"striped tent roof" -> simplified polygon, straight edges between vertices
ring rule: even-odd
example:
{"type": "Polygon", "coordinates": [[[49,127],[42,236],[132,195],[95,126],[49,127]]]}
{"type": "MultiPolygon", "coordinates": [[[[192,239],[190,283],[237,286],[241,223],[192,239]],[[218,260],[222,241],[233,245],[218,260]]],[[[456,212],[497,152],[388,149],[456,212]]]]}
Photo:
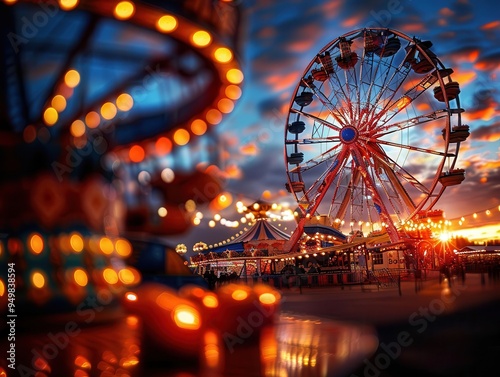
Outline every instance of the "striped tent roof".
{"type": "Polygon", "coordinates": [[[257,240],[288,240],[291,236],[274,226],[270,222],[265,219],[257,219],[255,223],[245,232],[236,238],[233,242],[245,242],[257,240]]]}
{"type": "Polygon", "coordinates": [[[290,235],[274,226],[267,219],[262,218],[256,219],[255,223],[246,231],[237,237],[232,242],[214,248],[208,251],[217,252],[223,252],[228,250],[237,251],[244,251],[244,244],[249,243],[254,243],[262,241],[264,242],[269,241],[279,241],[286,242],[290,237],[290,235]]]}

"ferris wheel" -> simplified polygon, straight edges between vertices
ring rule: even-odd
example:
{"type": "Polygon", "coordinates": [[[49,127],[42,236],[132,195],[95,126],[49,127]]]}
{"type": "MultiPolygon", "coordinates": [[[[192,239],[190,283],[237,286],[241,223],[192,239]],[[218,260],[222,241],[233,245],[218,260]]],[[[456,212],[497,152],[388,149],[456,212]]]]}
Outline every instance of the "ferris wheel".
{"type": "Polygon", "coordinates": [[[432,43],[386,28],[371,28],[351,31],[333,40],[314,56],[302,75],[293,93],[289,107],[285,131],[284,148],[288,181],[285,186],[298,202],[299,226],[292,237],[297,241],[308,218],[318,215],[327,216],[333,226],[348,233],[386,232],[393,243],[402,239],[401,225],[417,215],[431,210],[448,186],[460,184],[465,178],[464,170],[455,168],[461,143],[469,137],[469,126],[462,124],[459,96],[460,90],[459,83],[452,80],[453,70],[445,66],[431,49],[432,43]]]}

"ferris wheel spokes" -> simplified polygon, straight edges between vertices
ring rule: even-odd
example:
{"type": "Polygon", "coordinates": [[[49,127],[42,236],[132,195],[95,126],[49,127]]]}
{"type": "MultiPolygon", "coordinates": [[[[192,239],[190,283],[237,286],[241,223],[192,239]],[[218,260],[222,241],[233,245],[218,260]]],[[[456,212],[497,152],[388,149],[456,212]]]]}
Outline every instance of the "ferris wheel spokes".
{"type": "Polygon", "coordinates": [[[452,69],[446,68],[430,49],[431,44],[386,28],[369,28],[351,32],[337,38],[322,49],[305,69],[290,105],[285,134],[288,179],[287,188],[295,197],[304,215],[327,214],[339,228],[355,220],[363,224],[379,222],[381,231],[386,228],[392,242],[400,237],[396,224],[402,224],[420,211],[432,208],[447,186],[460,183],[462,178],[454,168],[460,145],[468,136],[468,126],[461,125],[458,83],[451,80],[452,69]],[[439,131],[439,138],[434,130],[439,131]]]}
{"type": "Polygon", "coordinates": [[[385,140],[377,139],[377,143],[399,148],[402,149],[406,149],[412,151],[416,151],[424,153],[429,154],[445,157],[454,157],[454,155],[446,152],[443,152],[431,149],[418,147],[416,146],[399,143],[392,142],[385,140]]]}
{"type": "Polygon", "coordinates": [[[300,165],[298,170],[294,170],[294,168],[290,169],[290,172],[296,172],[300,171],[302,173],[314,168],[318,167],[318,165],[334,160],[339,153],[333,153],[334,149],[338,149],[342,146],[339,144],[337,144],[328,151],[306,161],[300,165]]]}
{"type": "Polygon", "coordinates": [[[323,105],[326,108],[330,111],[330,115],[343,127],[349,124],[349,118],[346,118],[342,112],[346,110],[344,108],[336,109],[332,103],[321,90],[317,89],[315,86],[311,85],[311,89],[323,105]]]}
{"type": "Polygon", "coordinates": [[[410,198],[407,192],[404,188],[401,182],[397,179],[395,175],[399,176],[405,181],[424,194],[429,194],[431,190],[418,180],[411,174],[405,169],[391,158],[382,152],[378,152],[374,150],[373,156],[382,164],[381,167],[387,175],[393,178],[392,182],[397,182],[398,187],[401,187],[401,193],[405,198],[408,197],[407,202],[410,208],[414,208],[413,200],[410,198]]]}
{"type": "Polygon", "coordinates": [[[378,179],[380,180],[381,186],[385,188],[386,195],[389,191],[388,189],[389,185],[392,191],[397,197],[400,205],[398,210],[394,211],[394,213],[402,215],[402,208],[405,208],[406,214],[408,216],[415,212],[417,207],[409,193],[403,185],[402,181],[409,183],[413,187],[423,193],[428,193],[429,191],[427,187],[426,187],[400,166],[396,164],[394,166],[390,166],[386,161],[378,156],[375,156],[380,165],[374,162],[376,171],[380,168],[387,178],[383,179],[381,174],[377,174],[378,179]],[[401,180],[397,178],[401,176],[401,180]]]}
{"type": "MultiPolygon", "coordinates": [[[[350,172],[352,172],[344,191],[342,193],[340,190],[342,179],[338,180],[331,204],[329,209],[329,213],[335,212],[332,217],[337,222],[345,217],[348,209],[349,205],[354,203],[353,199],[354,195],[355,188],[358,187],[361,178],[361,174],[360,170],[350,167],[343,170],[342,173],[345,177],[350,172]],[[336,199],[340,197],[340,201],[336,199]]],[[[352,207],[351,209],[351,221],[352,219],[352,207]]]]}
{"type": "Polygon", "coordinates": [[[447,116],[447,111],[444,109],[440,110],[437,110],[425,115],[421,115],[398,122],[389,124],[384,124],[374,128],[374,132],[379,131],[388,131],[381,133],[376,133],[371,136],[374,138],[378,138],[386,136],[393,133],[402,131],[413,127],[417,127],[428,122],[436,120],[447,116]]]}
{"type": "Polygon", "coordinates": [[[317,122],[325,126],[333,129],[339,131],[341,128],[330,122],[326,120],[312,114],[302,111],[304,110],[293,109],[294,108],[290,109],[291,114],[292,113],[298,114],[317,122]]]}

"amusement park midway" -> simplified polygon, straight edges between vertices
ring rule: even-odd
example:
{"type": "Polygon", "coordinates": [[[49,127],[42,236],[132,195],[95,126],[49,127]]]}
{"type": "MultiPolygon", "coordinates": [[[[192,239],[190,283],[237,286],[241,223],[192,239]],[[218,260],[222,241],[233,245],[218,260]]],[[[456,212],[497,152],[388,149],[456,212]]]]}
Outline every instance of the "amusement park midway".
{"type": "Polygon", "coordinates": [[[63,377],[110,376],[165,376],[452,377],[499,376],[500,340],[500,89],[500,21],[489,0],[367,0],[349,1],[185,0],[181,1],[7,0],[0,2],[0,27],[3,37],[0,76],[0,301],[2,344],[9,351],[0,358],[0,375],[63,377]]]}
{"type": "MultiPolygon", "coordinates": [[[[442,210],[447,224],[441,238],[465,237],[472,243],[489,242],[499,238],[500,210],[498,160],[498,54],[494,54],[499,31],[498,20],[492,18],[487,1],[467,2],[449,1],[438,6],[431,1],[407,2],[364,1],[339,5],[334,2],[297,2],[291,8],[278,1],[271,4],[257,1],[248,4],[244,14],[247,19],[243,59],[246,79],[243,94],[235,109],[216,131],[219,143],[221,178],[225,185],[223,195],[208,208],[200,208],[194,226],[184,234],[171,237],[171,244],[185,243],[191,256],[193,244],[201,241],[211,245],[230,240],[246,228],[236,203],[242,202],[246,207],[259,200],[279,205],[274,223],[291,235],[297,223],[293,216],[283,215],[283,211],[295,212],[303,198],[302,206],[317,204],[299,193],[317,194],[340,145],[350,145],[355,159],[362,157],[361,145],[369,139],[371,155],[386,154],[359,175],[371,174],[375,179],[358,179],[352,172],[351,157],[345,155],[338,159],[346,163],[330,174],[363,183],[352,186],[358,189],[380,191],[379,198],[386,204],[396,197],[406,203],[433,205],[433,209],[442,210]],[[353,31],[366,27],[395,30],[400,44],[398,52],[409,51],[408,61],[389,50],[375,56],[390,64],[377,67],[379,75],[371,77],[364,74],[374,67],[359,48],[364,42],[371,43],[371,37],[362,38],[353,31]],[[413,59],[411,63],[393,77],[392,88],[399,88],[386,111],[366,113],[354,106],[357,100],[381,109],[393,94],[389,91],[370,91],[385,74],[390,75],[413,59]],[[379,121],[394,129],[370,137],[356,125],[369,122],[376,113],[379,121]],[[332,62],[345,73],[356,70],[363,82],[351,81],[340,73],[334,81],[329,79],[327,52],[333,54],[332,62]],[[442,194],[440,174],[453,169],[464,169],[464,180],[459,184],[448,185],[442,194]],[[447,86],[446,102],[434,89],[437,84],[426,79],[430,72],[424,72],[435,63],[443,70],[437,82],[447,86]],[[420,41],[412,51],[408,46],[415,37],[420,41]],[[450,127],[448,140],[443,140],[443,130],[450,127]],[[335,60],[342,47],[341,65],[335,60]],[[347,44],[333,37],[345,36],[347,44]],[[295,98],[304,90],[305,94],[296,103],[295,98]],[[310,104],[307,92],[315,92],[310,104]],[[402,122],[413,122],[413,127],[406,127],[402,122]],[[350,92],[342,91],[342,84],[350,88],[350,92]],[[376,179],[375,170],[382,174],[376,179]]],[[[352,199],[353,206],[337,206],[334,212],[345,212],[346,234],[350,232],[349,225],[352,219],[358,229],[361,213],[352,216],[347,212],[364,206],[352,199]]],[[[326,202],[342,203],[340,185],[336,197],[333,193],[334,182],[318,205],[317,214],[327,214],[326,202]]],[[[363,233],[369,233],[375,217],[380,217],[375,209],[369,220],[368,210],[363,213],[363,233]]],[[[407,204],[393,210],[408,212],[407,204]]],[[[374,204],[363,207],[374,209],[374,204]]]]}

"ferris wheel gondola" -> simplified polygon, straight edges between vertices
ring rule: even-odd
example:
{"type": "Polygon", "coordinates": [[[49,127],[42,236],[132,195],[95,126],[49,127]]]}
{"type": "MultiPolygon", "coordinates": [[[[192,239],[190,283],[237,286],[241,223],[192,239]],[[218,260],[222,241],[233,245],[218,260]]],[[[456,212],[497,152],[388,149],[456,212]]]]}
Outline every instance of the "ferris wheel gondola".
{"type": "Polygon", "coordinates": [[[351,31],[331,41],[313,58],[304,71],[292,95],[285,130],[284,148],[288,180],[286,186],[298,203],[299,225],[293,237],[297,242],[308,217],[327,213],[333,226],[351,233],[361,230],[387,232],[392,242],[401,240],[401,225],[421,211],[428,211],[434,206],[447,187],[461,183],[465,175],[464,170],[455,168],[461,143],[469,136],[469,127],[462,124],[459,83],[451,79],[453,70],[445,66],[431,49],[433,43],[408,36],[398,31],[385,28],[371,28],[351,31]]]}

